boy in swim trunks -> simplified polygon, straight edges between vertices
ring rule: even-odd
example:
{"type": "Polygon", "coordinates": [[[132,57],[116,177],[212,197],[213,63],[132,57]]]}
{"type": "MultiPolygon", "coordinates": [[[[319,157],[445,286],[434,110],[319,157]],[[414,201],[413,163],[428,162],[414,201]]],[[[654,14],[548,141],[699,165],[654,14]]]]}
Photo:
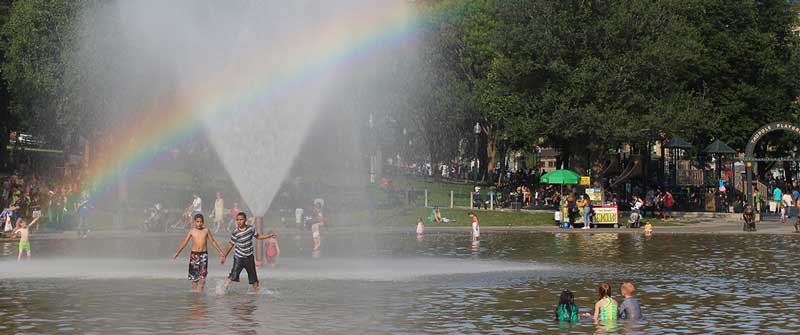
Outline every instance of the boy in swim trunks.
{"type": "Polygon", "coordinates": [[[188,278],[192,281],[192,288],[197,292],[202,292],[204,288],[208,264],[207,240],[211,241],[213,247],[223,256],[223,253],[220,247],[214,239],[210,231],[204,227],[204,218],[202,214],[196,214],[193,221],[194,225],[188,232],[186,237],[180,245],[173,258],[176,259],[182,251],[187,245],[190,240],[192,241],[188,278]]]}
{"type": "Polygon", "coordinates": [[[263,235],[257,234],[253,226],[247,224],[247,215],[243,212],[239,212],[236,217],[237,228],[232,232],[231,239],[226,250],[222,255],[221,264],[224,264],[227,256],[233,249],[234,253],[234,262],[232,270],[225,283],[226,290],[231,282],[238,282],[242,270],[246,270],[248,275],[249,282],[255,291],[259,292],[259,284],[254,256],[255,247],[252,240],[255,239],[262,240],[277,236],[275,233],[263,235]]]}
{"type": "Polygon", "coordinates": [[[26,252],[27,259],[30,260],[31,256],[29,237],[29,227],[32,226],[38,221],[40,217],[38,217],[30,223],[30,226],[20,217],[17,221],[17,228],[12,232],[12,236],[18,235],[20,236],[18,257],[18,261],[21,261],[23,252],[26,252]]]}

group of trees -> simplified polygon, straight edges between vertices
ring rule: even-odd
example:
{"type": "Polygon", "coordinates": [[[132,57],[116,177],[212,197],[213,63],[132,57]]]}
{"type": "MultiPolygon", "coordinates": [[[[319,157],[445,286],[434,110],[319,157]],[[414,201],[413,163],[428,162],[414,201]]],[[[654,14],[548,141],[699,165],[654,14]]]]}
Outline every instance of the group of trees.
{"type": "Polygon", "coordinates": [[[798,9],[787,0],[747,1],[711,0],[631,0],[613,1],[591,0],[431,0],[415,2],[418,47],[412,61],[420,76],[411,79],[404,106],[397,113],[424,141],[432,162],[444,162],[454,152],[446,144],[461,141],[471,146],[471,126],[479,122],[483,129],[480,150],[485,169],[494,169],[495,159],[508,150],[529,150],[535,146],[553,146],[561,152],[560,162],[567,166],[587,168],[624,144],[640,147],[656,138],[682,137],[699,146],[718,138],[741,150],[752,132],[765,123],[780,120],[800,122],[797,105],[799,60],[798,9]]]}
{"type": "MultiPolygon", "coordinates": [[[[493,169],[497,160],[510,150],[529,151],[536,147],[551,146],[561,151],[560,164],[584,168],[625,144],[640,148],[655,137],[680,136],[699,146],[719,138],[739,150],[758,126],[776,120],[800,123],[797,101],[800,74],[798,8],[788,0],[743,1],[715,0],[419,0],[409,2],[413,12],[408,33],[411,47],[396,51],[396,58],[386,61],[382,73],[396,73],[385,86],[386,99],[373,109],[386,111],[384,126],[403,130],[402,145],[423,152],[432,163],[445,162],[460,156],[470,157],[475,145],[472,128],[478,122],[482,128],[478,147],[483,169],[493,169]]],[[[98,114],[83,101],[87,92],[80,84],[82,71],[90,67],[75,68],[74,50],[79,32],[77,22],[81,7],[101,0],[0,0],[0,131],[6,135],[9,129],[31,129],[57,143],[80,133],[98,114]]],[[[377,132],[400,137],[398,130],[377,132]]],[[[2,135],[0,145],[5,146],[8,136],[2,135]]]]}
{"type": "MultiPolygon", "coordinates": [[[[78,28],[76,21],[80,7],[85,1],[49,0],[28,0],[24,1],[0,0],[0,132],[0,147],[5,148],[9,140],[8,135],[10,130],[26,130],[34,132],[56,146],[61,146],[87,128],[89,115],[77,112],[75,79],[76,69],[70,67],[78,28]]],[[[6,150],[0,150],[0,163],[4,162],[6,150]]]]}

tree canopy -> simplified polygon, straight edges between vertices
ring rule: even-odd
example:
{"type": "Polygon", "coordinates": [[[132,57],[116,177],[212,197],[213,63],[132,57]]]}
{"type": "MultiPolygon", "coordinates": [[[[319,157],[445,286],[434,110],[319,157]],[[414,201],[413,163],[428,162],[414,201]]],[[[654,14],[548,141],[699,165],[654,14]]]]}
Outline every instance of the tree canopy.
{"type": "MultiPolygon", "coordinates": [[[[567,166],[573,157],[599,157],[624,144],[641,145],[655,134],[682,137],[701,146],[718,138],[739,149],[759,125],[778,120],[800,123],[798,104],[798,7],[789,1],[661,0],[425,0],[412,2],[412,47],[401,51],[382,73],[393,73],[385,99],[377,99],[384,126],[403,129],[419,139],[416,143],[433,164],[471,155],[474,123],[481,123],[480,157],[486,169],[494,166],[494,159],[509,149],[529,150],[537,145],[558,147],[567,166]]],[[[68,137],[97,116],[98,107],[86,103],[86,94],[102,94],[102,88],[87,89],[80,80],[91,66],[79,66],[73,57],[79,35],[80,9],[93,1],[41,0],[11,1],[0,1],[0,67],[3,83],[0,94],[7,94],[1,116],[56,139],[68,137]]],[[[399,134],[385,129],[381,134],[399,134]]]]}

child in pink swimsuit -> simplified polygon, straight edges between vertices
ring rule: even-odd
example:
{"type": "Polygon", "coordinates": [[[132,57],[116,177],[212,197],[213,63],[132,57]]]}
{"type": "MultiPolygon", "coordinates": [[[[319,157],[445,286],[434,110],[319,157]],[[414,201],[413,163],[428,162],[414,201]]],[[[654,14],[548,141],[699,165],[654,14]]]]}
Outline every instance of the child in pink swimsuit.
{"type": "MultiPolygon", "coordinates": [[[[273,237],[266,239],[266,261],[271,267],[275,267],[277,263],[277,258],[280,254],[280,250],[277,238],[273,237]]],[[[269,230],[268,234],[273,234],[273,230],[269,230]]]]}

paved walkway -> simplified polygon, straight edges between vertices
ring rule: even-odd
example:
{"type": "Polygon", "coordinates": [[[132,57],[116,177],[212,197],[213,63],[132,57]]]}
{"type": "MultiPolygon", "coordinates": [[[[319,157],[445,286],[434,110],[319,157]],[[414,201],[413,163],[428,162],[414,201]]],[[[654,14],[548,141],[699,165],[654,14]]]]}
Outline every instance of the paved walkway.
{"type": "MultiPolygon", "coordinates": [[[[746,232],[742,231],[742,224],[736,223],[704,222],[703,223],[691,224],[683,226],[654,226],[654,234],[740,234],[744,235],[753,234],[786,235],[795,235],[800,239],[800,234],[794,233],[794,228],[791,224],[767,223],[759,225],[757,232],[746,232]]],[[[599,228],[586,230],[580,229],[561,229],[554,226],[523,226],[515,227],[493,226],[482,226],[480,230],[485,232],[498,231],[525,231],[555,233],[574,233],[578,234],[595,233],[621,233],[640,234],[644,232],[641,228],[635,229],[631,229],[623,227],[619,228],[599,228]]],[[[426,225],[426,231],[458,231],[462,230],[467,231],[471,229],[470,227],[443,227],[426,225]]]]}

